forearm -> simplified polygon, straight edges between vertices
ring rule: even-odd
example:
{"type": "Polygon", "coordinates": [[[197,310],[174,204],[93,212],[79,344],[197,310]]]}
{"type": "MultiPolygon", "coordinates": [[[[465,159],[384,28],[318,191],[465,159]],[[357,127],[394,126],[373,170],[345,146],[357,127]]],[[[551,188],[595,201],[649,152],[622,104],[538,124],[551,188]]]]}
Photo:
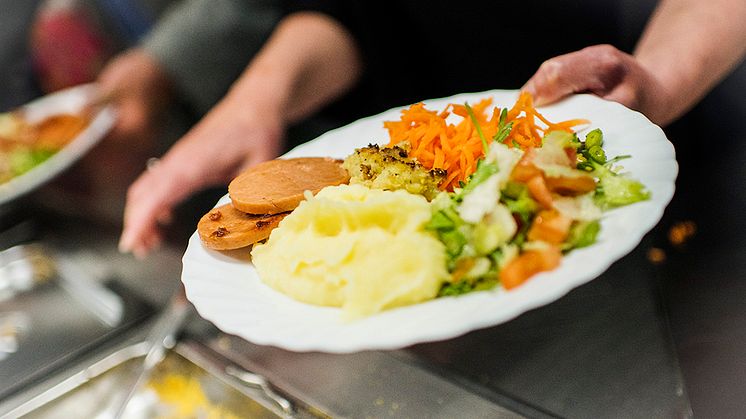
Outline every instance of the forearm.
{"type": "Polygon", "coordinates": [[[243,167],[276,157],[281,150],[281,141],[285,127],[316,110],[351,86],[359,73],[357,55],[353,42],[341,26],[323,15],[303,13],[289,16],[280,23],[266,44],[223,99],[188,133],[170,149],[160,165],[174,173],[180,173],[180,178],[193,189],[203,185],[220,183],[233,176],[243,167]]]}
{"type": "Polygon", "coordinates": [[[256,106],[267,106],[282,112],[283,123],[292,123],[306,117],[345,92],[355,83],[362,69],[356,45],[347,31],[334,20],[322,14],[305,12],[290,15],[281,22],[267,43],[233,86],[225,100],[252,104],[256,106]]]}
{"type": "Polygon", "coordinates": [[[666,101],[659,105],[665,107],[661,119],[670,120],[680,116],[698,101],[718,82],[741,61],[746,53],[746,3],[742,0],[662,0],[650,21],[634,53],[640,64],[654,76],[665,93],[666,101]]]}

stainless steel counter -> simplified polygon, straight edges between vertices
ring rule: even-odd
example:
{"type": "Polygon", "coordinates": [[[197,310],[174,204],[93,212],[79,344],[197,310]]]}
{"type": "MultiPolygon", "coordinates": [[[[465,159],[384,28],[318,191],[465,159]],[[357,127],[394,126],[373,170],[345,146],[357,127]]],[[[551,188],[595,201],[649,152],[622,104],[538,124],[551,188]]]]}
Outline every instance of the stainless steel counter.
{"type": "MultiPolygon", "coordinates": [[[[423,344],[397,351],[334,355],[315,353],[294,353],[275,348],[254,345],[223,334],[198,318],[191,322],[188,337],[242,367],[265,376],[277,391],[308,411],[331,417],[682,417],[690,416],[690,406],[659,292],[659,269],[647,262],[644,254],[653,239],[649,237],[637,250],[613,266],[607,273],[554,303],[528,313],[511,322],[443,342],[423,344]]],[[[96,359],[147,328],[151,317],[170,295],[179,278],[181,249],[171,245],[142,263],[115,251],[118,229],[56,214],[47,210],[25,212],[39,241],[67,257],[105,262],[98,280],[126,298],[130,320],[110,329],[95,320],[80,321],[81,304],[44,304],[41,317],[54,318],[56,331],[26,342],[48,351],[20,351],[17,357],[0,361],[0,373],[6,386],[0,413],[50,386],[43,378],[63,379],[65,370],[74,371],[89,359],[96,359]],[[36,364],[28,358],[36,356],[45,361],[36,364]]],[[[8,303],[0,303],[0,312],[10,309],[8,303]]],[[[22,305],[23,299],[10,304],[22,305]]]]}

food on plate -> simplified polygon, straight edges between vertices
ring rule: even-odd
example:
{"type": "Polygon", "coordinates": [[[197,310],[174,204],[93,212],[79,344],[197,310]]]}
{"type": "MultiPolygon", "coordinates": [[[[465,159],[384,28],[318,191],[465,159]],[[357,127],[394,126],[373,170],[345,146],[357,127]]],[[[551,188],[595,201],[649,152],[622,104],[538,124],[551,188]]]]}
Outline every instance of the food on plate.
{"type": "Polygon", "coordinates": [[[234,209],[233,204],[229,203],[211,210],[200,219],[197,230],[202,241],[207,247],[217,250],[227,250],[245,247],[266,239],[270,233],[288,213],[253,215],[234,209]]]}
{"type": "Polygon", "coordinates": [[[333,170],[348,170],[351,185],[327,186],[313,197],[312,178],[320,175],[305,164],[274,163],[231,183],[230,193],[235,207],[240,194],[233,194],[240,186],[244,205],[248,201],[263,203],[262,211],[275,208],[291,211],[263,244],[255,245],[251,254],[261,281],[297,300],[318,305],[341,307],[345,318],[354,319],[394,307],[501,286],[505,291],[518,287],[534,275],[557,268],[566,252],[595,244],[601,228],[600,220],[604,211],[648,199],[651,195],[644,185],[624,174],[618,162],[630,156],[606,157],[602,130],[592,129],[581,138],[574,129],[591,123],[584,118],[552,123],[533,107],[531,96],[523,92],[513,107],[488,111],[489,99],[474,105],[449,104],[442,113],[429,110],[419,103],[402,111],[401,120],[384,122],[391,138],[387,147],[372,145],[356,150],[333,170]],[[269,179],[289,184],[297,209],[285,204],[269,179]],[[270,175],[279,164],[290,170],[305,168],[294,175],[270,175]],[[270,186],[261,190],[259,178],[270,186]],[[453,124],[454,115],[462,120],[453,124]]]}
{"type": "Polygon", "coordinates": [[[358,149],[344,160],[344,168],[350,173],[350,184],[360,184],[373,189],[394,190],[403,189],[411,193],[422,195],[430,201],[439,193],[438,187],[445,179],[446,171],[442,169],[426,169],[418,162],[408,156],[408,151],[404,148],[399,146],[387,147],[381,147],[372,144],[366,147],[358,149]]]}
{"type": "Polygon", "coordinates": [[[353,319],[372,314],[388,308],[421,302],[436,297],[443,283],[448,280],[444,247],[438,239],[424,228],[431,216],[430,205],[424,197],[401,190],[389,191],[370,189],[361,185],[341,185],[324,188],[316,195],[303,202],[272,232],[268,242],[253,246],[252,259],[262,281],[277,290],[303,302],[319,305],[341,307],[344,318],[353,319]]]}
{"type": "Polygon", "coordinates": [[[22,138],[32,133],[32,129],[29,123],[23,118],[19,112],[9,112],[7,113],[0,113],[0,139],[2,140],[2,144],[7,145],[11,141],[27,141],[31,139],[22,138]]]}
{"type": "Polygon", "coordinates": [[[451,191],[462,183],[476,170],[478,161],[484,156],[487,139],[523,149],[541,146],[543,135],[553,131],[572,133],[574,127],[589,123],[584,119],[576,119],[555,123],[550,122],[534,108],[530,94],[523,92],[511,109],[495,107],[489,115],[486,111],[492,99],[482,100],[472,108],[467,104],[451,104],[440,112],[428,110],[423,103],[417,103],[402,111],[402,115],[400,121],[386,121],[383,126],[388,130],[390,139],[389,146],[407,144],[410,150],[409,157],[414,158],[427,169],[443,169],[448,173],[445,181],[440,185],[443,190],[451,191]],[[457,124],[450,123],[447,119],[451,113],[464,118],[457,124]]]}
{"type": "Polygon", "coordinates": [[[35,125],[37,136],[36,144],[40,148],[53,149],[60,149],[66,145],[81,132],[83,131],[88,124],[88,119],[80,116],[68,114],[60,114],[56,115],[52,115],[44,119],[35,125]]]}
{"type": "Polygon", "coordinates": [[[198,224],[198,232],[203,245],[216,250],[227,250],[245,247],[266,239],[283,218],[302,201],[305,193],[317,193],[322,187],[342,184],[349,182],[349,176],[340,161],[329,158],[311,158],[278,159],[262,163],[247,170],[234,179],[229,186],[230,203],[211,210],[201,218],[198,224]]]}
{"type": "Polygon", "coordinates": [[[235,178],[229,185],[228,191],[234,207],[239,210],[251,214],[276,214],[293,210],[303,200],[305,191],[317,192],[327,186],[343,184],[349,182],[349,176],[339,160],[321,157],[302,157],[304,158],[278,159],[265,162],[248,169],[235,178]]]}
{"type": "Polygon", "coordinates": [[[53,115],[34,123],[27,121],[22,112],[0,113],[0,183],[6,182],[27,172],[48,159],[75,138],[79,133],[85,129],[89,122],[88,118],[79,115],[63,114],[53,115]]]}
{"type": "Polygon", "coordinates": [[[562,253],[595,243],[603,210],[648,199],[649,193],[642,184],[621,174],[615,164],[620,158],[607,160],[605,154],[597,152],[603,142],[601,130],[592,130],[582,142],[576,134],[564,131],[550,131],[541,138],[541,147],[529,147],[524,151],[497,141],[488,142],[485,155],[465,184],[451,193],[442,193],[433,202],[433,216],[428,226],[446,246],[451,283],[445,284],[439,295],[457,295],[476,290],[491,288],[499,284],[506,289],[516,288],[537,273],[554,269],[560,265],[562,253]]]}

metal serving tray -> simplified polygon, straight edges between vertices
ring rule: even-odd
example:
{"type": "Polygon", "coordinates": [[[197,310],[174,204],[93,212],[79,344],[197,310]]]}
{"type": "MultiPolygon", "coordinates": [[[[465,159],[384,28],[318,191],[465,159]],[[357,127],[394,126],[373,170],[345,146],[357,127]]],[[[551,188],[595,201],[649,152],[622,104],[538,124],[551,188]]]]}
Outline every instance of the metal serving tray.
{"type": "MultiPolygon", "coordinates": [[[[191,340],[179,343],[158,365],[144,386],[139,389],[128,405],[123,418],[207,417],[271,419],[308,416],[301,412],[294,412],[288,401],[268,388],[243,381],[236,376],[247,375],[261,382],[261,378],[224,361],[197,342],[191,340]]],[[[10,416],[21,416],[32,419],[67,417],[111,417],[117,406],[118,397],[131,378],[131,371],[142,359],[147,348],[141,342],[118,349],[107,356],[72,375],[67,379],[7,413],[10,416]]]]}

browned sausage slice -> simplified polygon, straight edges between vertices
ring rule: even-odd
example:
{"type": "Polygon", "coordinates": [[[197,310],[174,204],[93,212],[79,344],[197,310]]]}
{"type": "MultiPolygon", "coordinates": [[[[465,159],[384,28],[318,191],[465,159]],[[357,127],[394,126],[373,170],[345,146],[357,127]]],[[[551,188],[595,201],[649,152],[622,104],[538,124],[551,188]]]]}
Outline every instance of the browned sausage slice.
{"type": "Polygon", "coordinates": [[[279,159],[268,161],[252,167],[235,178],[229,185],[228,192],[235,208],[241,211],[252,214],[274,214],[291,211],[304,199],[303,193],[307,190],[315,194],[324,187],[349,183],[349,175],[342,165],[341,161],[329,158],[315,157],[305,157],[303,158],[279,159]]]}
{"type": "Polygon", "coordinates": [[[227,250],[245,247],[267,238],[271,232],[288,213],[282,213],[270,215],[255,215],[247,214],[236,209],[229,203],[213,209],[203,216],[198,224],[198,233],[205,246],[217,250],[227,250]]]}

